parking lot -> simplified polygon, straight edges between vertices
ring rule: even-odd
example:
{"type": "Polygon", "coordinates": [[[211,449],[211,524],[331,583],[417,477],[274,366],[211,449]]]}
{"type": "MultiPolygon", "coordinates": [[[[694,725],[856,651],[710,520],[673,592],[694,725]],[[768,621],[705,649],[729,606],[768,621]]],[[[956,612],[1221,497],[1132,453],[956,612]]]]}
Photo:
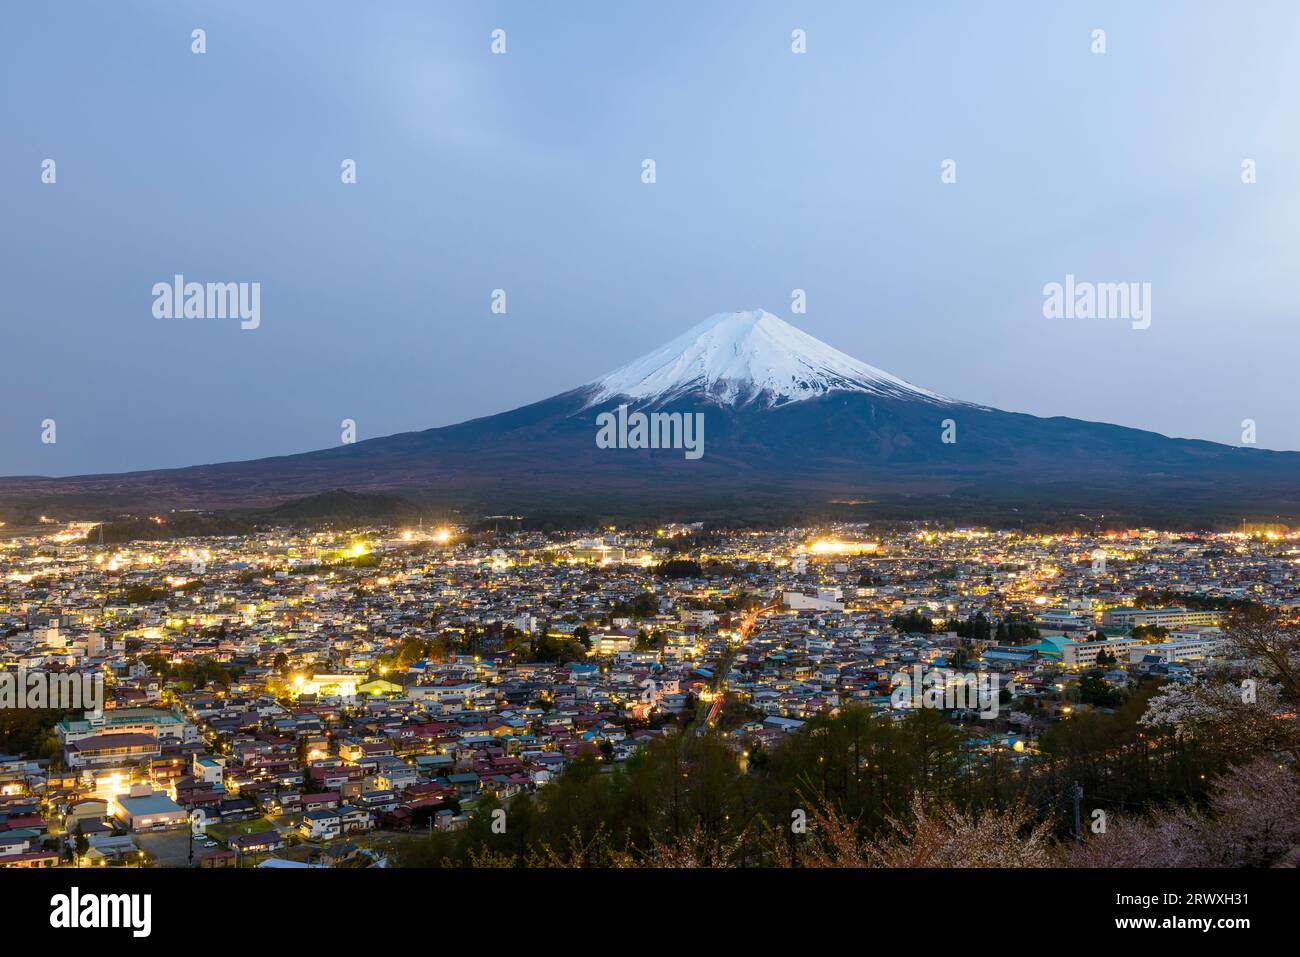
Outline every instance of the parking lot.
{"type": "MultiPolygon", "coordinates": [[[[136,844],[154,858],[158,867],[183,867],[189,864],[189,834],[186,828],[175,830],[136,834],[136,844]]],[[[201,854],[212,850],[202,845],[200,838],[196,837],[194,843],[194,853],[196,862],[201,854]]]]}

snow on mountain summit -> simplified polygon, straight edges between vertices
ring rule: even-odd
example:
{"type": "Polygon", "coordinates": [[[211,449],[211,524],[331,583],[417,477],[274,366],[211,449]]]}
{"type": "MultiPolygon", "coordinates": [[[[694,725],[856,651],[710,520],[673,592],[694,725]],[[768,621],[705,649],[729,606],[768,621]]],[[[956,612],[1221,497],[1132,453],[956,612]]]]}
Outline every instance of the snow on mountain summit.
{"type": "Polygon", "coordinates": [[[668,399],[688,391],[703,390],[718,402],[737,406],[760,400],[768,406],[779,406],[836,391],[864,392],[884,396],[944,403],[952,401],[857,360],[763,310],[715,314],[659,348],[592,383],[593,403],[616,397],[639,399],[668,399]]]}

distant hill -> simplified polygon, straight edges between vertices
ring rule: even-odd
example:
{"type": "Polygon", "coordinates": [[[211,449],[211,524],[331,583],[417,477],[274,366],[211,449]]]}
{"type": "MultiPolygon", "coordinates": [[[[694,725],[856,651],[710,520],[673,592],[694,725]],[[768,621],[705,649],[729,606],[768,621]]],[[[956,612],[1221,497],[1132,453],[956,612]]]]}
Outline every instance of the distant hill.
{"type": "Polygon", "coordinates": [[[293,524],[297,522],[341,522],[393,524],[416,519],[423,513],[413,502],[399,496],[351,491],[346,489],[334,489],[330,491],[287,501],[257,514],[276,523],[293,524]]]}
{"type": "MultiPolygon", "coordinates": [[[[105,521],[103,525],[103,540],[107,545],[131,541],[168,540],[180,538],[241,535],[273,527],[318,527],[328,525],[351,526],[366,524],[391,525],[417,521],[424,513],[410,501],[396,496],[336,489],[331,491],[288,501],[269,509],[231,509],[211,511],[178,511],[152,516],[131,516],[105,521]]],[[[83,539],[90,545],[100,540],[100,526],[94,526],[83,539]]]]}

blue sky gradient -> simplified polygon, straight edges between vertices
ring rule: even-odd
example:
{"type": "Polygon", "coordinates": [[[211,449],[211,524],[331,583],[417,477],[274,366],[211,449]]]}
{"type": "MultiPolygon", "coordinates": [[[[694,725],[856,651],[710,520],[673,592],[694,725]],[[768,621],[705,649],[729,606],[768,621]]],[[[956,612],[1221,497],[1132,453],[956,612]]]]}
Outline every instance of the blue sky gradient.
{"type": "Polygon", "coordinates": [[[356,419],[360,438],[443,425],[512,408],[592,380],[719,311],[763,307],[861,360],[952,396],[1011,410],[1098,420],[1237,444],[1243,418],[1256,419],[1260,446],[1300,450],[1297,356],[1300,129],[1300,5],[1201,3],[477,3],[9,3],[0,14],[0,78],[6,93],[0,128],[0,355],[4,355],[0,474],[65,474],[185,465],[303,451],[338,443],[340,419],[356,419]],[[153,319],[150,287],[180,272],[195,280],[261,282],[262,325],[153,319]],[[1044,319],[1042,286],[1065,278],[1152,283],[1153,323],[1044,319]],[[793,288],[807,289],[808,314],[790,315],[793,288]],[[358,184],[340,184],[342,159],[358,161],[358,184]],[[490,31],[507,30],[507,55],[490,54],[490,31]],[[790,53],[791,29],[807,30],[808,54],[790,53]],[[488,310],[495,287],[507,289],[508,315],[488,310]],[[42,159],[58,161],[58,184],[40,183],[42,159]],[[1089,52],[1092,29],[1107,30],[1107,54],[1089,52]],[[1241,184],[1242,159],[1258,162],[1258,184],[1241,184]],[[58,444],[40,443],[44,418],[58,421],[58,444]],[[943,159],[958,161],[957,184],[939,182],[943,159]],[[207,30],[207,54],[190,53],[193,28],[207,30]],[[641,184],[640,163],[654,158],[659,182],[641,184]]]}

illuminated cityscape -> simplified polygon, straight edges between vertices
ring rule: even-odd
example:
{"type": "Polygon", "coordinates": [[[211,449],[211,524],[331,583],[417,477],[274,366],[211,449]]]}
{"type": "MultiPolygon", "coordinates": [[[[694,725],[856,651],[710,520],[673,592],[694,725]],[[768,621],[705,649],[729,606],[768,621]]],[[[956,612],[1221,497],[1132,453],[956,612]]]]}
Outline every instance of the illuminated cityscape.
{"type": "Polygon", "coordinates": [[[243,536],[97,544],[98,527],[82,523],[7,538],[0,547],[0,666],[29,675],[75,672],[103,676],[106,697],[101,711],[6,711],[6,752],[0,760],[0,866],[400,866],[421,842],[467,830],[475,817],[547,793],[575,762],[621,769],[656,742],[707,735],[745,776],[756,753],[775,756],[811,722],[859,711],[884,724],[906,722],[921,697],[898,692],[918,669],[993,681],[999,692],[990,716],[974,705],[940,710],[945,727],[957,730],[949,774],[1041,774],[1054,756],[1043,745],[1062,725],[1108,714],[1158,684],[1190,682],[1240,655],[1221,627],[1229,610],[1246,602],[1294,620],[1300,535],[1273,529],[1198,535],[1141,529],[1103,534],[1034,534],[907,525],[712,531],[698,524],[566,533],[503,532],[454,526],[368,527],[322,531],[281,528],[243,536]]]}

